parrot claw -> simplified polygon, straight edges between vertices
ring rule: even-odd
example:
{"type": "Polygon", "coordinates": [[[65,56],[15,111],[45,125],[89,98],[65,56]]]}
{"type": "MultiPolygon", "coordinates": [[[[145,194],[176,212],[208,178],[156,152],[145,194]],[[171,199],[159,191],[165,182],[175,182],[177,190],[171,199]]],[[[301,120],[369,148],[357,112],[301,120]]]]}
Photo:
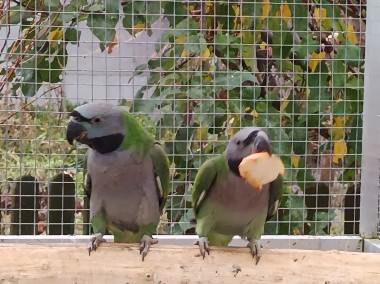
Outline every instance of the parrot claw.
{"type": "Polygon", "coordinates": [[[145,234],[141,240],[140,246],[139,250],[141,255],[142,253],[142,260],[143,262],[145,258],[148,253],[151,246],[151,245],[159,243],[158,242],[158,240],[146,235],[145,234]]]}
{"type": "Polygon", "coordinates": [[[210,253],[209,243],[207,237],[200,237],[198,241],[194,242],[196,243],[194,244],[199,246],[200,253],[202,256],[204,260],[207,251],[208,256],[210,253]]]}
{"type": "Polygon", "coordinates": [[[249,246],[252,256],[252,257],[256,257],[256,265],[257,265],[262,255],[261,248],[261,246],[258,240],[250,240],[247,246],[248,248],[249,246]]]}
{"type": "Polygon", "coordinates": [[[94,234],[91,240],[89,246],[88,244],[88,249],[89,255],[90,257],[91,251],[96,251],[96,250],[100,245],[100,243],[105,242],[107,242],[106,241],[101,233],[97,233],[99,234],[94,234]]]}

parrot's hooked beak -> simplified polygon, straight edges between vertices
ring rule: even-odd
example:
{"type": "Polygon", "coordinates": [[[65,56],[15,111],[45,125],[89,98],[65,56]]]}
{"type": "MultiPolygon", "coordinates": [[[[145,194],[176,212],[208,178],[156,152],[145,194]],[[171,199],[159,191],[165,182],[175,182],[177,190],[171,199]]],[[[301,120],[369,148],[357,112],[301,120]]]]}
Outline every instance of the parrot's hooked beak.
{"type": "Polygon", "coordinates": [[[255,139],[254,138],[252,153],[266,152],[271,156],[272,154],[270,145],[268,140],[264,137],[260,135],[257,135],[255,139]]]}
{"type": "Polygon", "coordinates": [[[67,127],[66,136],[66,140],[70,143],[68,144],[73,145],[73,141],[75,140],[79,141],[87,135],[87,131],[85,127],[84,127],[79,123],[72,121],[70,121],[67,127]]]}

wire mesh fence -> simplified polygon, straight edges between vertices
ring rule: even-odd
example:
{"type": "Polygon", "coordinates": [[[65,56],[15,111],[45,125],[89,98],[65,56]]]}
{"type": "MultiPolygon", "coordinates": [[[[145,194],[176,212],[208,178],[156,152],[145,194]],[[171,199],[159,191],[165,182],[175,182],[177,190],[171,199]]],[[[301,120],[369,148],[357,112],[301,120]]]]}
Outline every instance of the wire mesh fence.
{"type": "Polygon", "coordinates": [[[366,16],[366,1],[295,0],[199,1],[74,1],[33,1],[19,2],[7,0],[0,2],[1,98],[0,116],[2,133],[0,140],[2,156],[0,167],[1,203],[1,234],[9,235],[46,234],[90,234],[88,210],[89,203],[83,187],[86,172],[84,162],[86,148],[78,145],[72,147],[65,140],[65,130],[69,113],[78,105],[90,101],[105,101],[127,107],[151,133],[164,144],[171,163],[171,194],[157,233],[164,234],[195,234],[191,204],[191,188],[199,166],[209,158],[222,153],[229,138],[241,128],[255,125],[266,129],[271,139],[273,151],[281,157],[286,168],[284,196],[276,216],[265,226],[265,234],[296,235],[358,235],[360,215],[362,125],[366,16]]]}

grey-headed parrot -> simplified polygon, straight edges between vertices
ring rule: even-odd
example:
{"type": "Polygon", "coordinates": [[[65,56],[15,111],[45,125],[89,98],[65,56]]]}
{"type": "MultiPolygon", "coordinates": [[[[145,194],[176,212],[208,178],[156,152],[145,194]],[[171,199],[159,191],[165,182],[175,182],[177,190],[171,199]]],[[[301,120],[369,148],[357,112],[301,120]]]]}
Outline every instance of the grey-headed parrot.
{"type": "Polygon", "coordinates": [[[89,103],[77,107],[72,111],[67,128],[66,137],[67,141],[72,145],[74,140],[89,146],[87,154],[87,170],[86,191],[90,196],[90,219],[94,233],[89,246],[89,253],[97,248],[101,242],[105,241],[103,237],[107,229],[113,234],[115,242],[132,243],[140,243],[140,252],[143,261],[151,245],[159,242],[151,237],[156,231],[169,191],[169,163],[163,148],[139,123],[137,119],[124,108],[105,103],[89,103]]]}
{"type": "Polygon", "coordinates": [[[235,235],[248,240],[248,246],[257,264],[261,256],[260,240],[266,221],[272,218],[277,211],[282,194],[283,179],[280,173],[276,179],[268,184],[263,185],[261,189],[254,188],[242,178],[239,172],[239,166],[243,159],[253,153],[266,152],[272,156],[270,142],[267,133],[259,128],[252,127],[240,130],[231,138],[224,153],[209,159],[202,164],[195,178],[192,194],[193,208],[196,220],[196,231],[199,237],[198,243],[201,255],[205,257],[206,251],[209,255],[209,246],[227,246],[235,235]]]}

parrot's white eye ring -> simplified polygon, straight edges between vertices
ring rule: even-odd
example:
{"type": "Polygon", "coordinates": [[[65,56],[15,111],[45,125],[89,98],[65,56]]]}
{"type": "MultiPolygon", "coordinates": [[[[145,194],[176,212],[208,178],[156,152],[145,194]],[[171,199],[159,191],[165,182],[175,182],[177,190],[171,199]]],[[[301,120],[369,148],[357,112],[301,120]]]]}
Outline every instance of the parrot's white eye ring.
{"type": "Polygon", "coordinates": [[[236,142],[237,145],[240,145],[241,143],[240,139],[239,141],[238,139],[236,142]]]}

